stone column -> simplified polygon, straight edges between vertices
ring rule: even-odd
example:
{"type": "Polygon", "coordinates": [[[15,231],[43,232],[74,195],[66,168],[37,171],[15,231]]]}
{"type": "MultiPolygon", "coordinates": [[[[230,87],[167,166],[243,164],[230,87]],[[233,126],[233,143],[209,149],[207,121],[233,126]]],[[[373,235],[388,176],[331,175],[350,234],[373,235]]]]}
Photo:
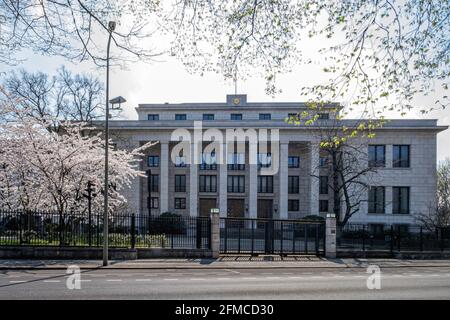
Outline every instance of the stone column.
{"type": "Polygon", "coordinates": [[[168,190],[168,186],[169,174],[168,170],[169,158],[169,146],[168,142],[161,142],[161,154],[160,169],[161,167],[160,174],[160,212],[163,213],[168,211],[168,196],[169,198],[168,190]]]}
{"type": "Polygon", "coordinates": [[[325,248],[325,256],[328,258],[336,258],[336,219],[334,215],[335,214],[328,214],[326,219],[325,248]]]}
{"type": "Polygon", "coordinates": [[[221,144],[220,152],[222,153],[222,163],[219,164],[220,171],[219,174],[219,206],[220,216],[223,217],[227,217],[227,181],[228,177],[227,168],[227,145],[228,144],[225,143],[221,144]]]}
{"type": "Polygon", "coordinates": [[[279,172],[279,219],[288,219],[288,143],[280,143],[280,149],[279,172]]]}
{"type": "Polygon", "coordinates": [[[216,258],[215,259],[219,257],[220,249],[220,217],[218,213],[212,213],[210,214],[211,220],[211,244],[212,258],[216,258]]]}
{"type": "Polygon", "coordinates": [[[257,179],[258,175],[257,160],[257,151],[258,153],[257,143],[249,143],[249,201],[249,207],[248,218],[257,218],[257,179]]]}
{"type": "Polygon", "coordinates": [[[319,154],[319,143],[314,142],[310,142],[310,149],[309,147],[310,155],[310,173],[311,171],[310,180],[310,204],[309,215],[315,215],[319,214],[319,167],[320,160],[319,159],[320,155],[319,154]]]}
{"type": "Polygon", "coordinates": [[[197,149],[194,141],[191,145],[191,161],[190,168],[189,191],[189,210],[190,216],[198,216],[198,166],[197,161],[194,160],[198,157],[198,153],[196,156],[197,149]]]}

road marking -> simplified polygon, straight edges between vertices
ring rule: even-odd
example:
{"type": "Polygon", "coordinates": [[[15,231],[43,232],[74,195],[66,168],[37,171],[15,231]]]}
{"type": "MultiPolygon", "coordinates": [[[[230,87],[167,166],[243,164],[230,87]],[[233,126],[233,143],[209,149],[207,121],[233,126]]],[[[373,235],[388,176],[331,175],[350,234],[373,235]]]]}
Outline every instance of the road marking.
{"type": "Polygon", "coordinates": [[[152,279],[136,279],[135,281],[141,282],[145,282],[152,281],[152,279]]]}
{"type": "Polygon", "coordinates": [[[255,280],[258,278],[254,277],[244,277],[240,279],[247,280],[255,280]]]}
{"type": "Polygon", "coordinates": [[[93,280],[85,279],[80,279],[81,282],[90,282],[93,280]]]}
{"type": "Polygon", "coordinates": [[[50,283],[58,283],[61,281],[59,280],[43,280],[43,282],[50,283]]]}
{"type": "Polygon", "coordinates": [[[105,281],[112,282],[120,282],[123,280],[121,279],[108,279],[105,281]]]}
{"type": "Polygon", "coordinates": [[[202,278],[191,278],[188,280],[199,281],[203,281],[207,279],[202,278]]]}
{"type": "Polygon", "coordinates": [[[271,280],[280,279],[280,277],[265,277],[265,279],[271,280]]]}
{"type": "Polygon", "coordinates": [[[226,281],[231,280],[231,278],[219,277],[221,278],[216,278],[216,280],[222,281],[226,281]]]}
{"type": "Polygon", "coordinates": [[[179,279],[175,278],[166,278],[162,280],[169,281],[176,281],[179,279]]]}
{"type": "Polygon", "coordinates": [[[225,270],[233,273],[240,274],[240,272],[234,270],[226,269],[225,270]]]}
{"type": "Polygon", "coordinates": [[[13,283],[23,283],[27,281],[23,280],[11,280],[8,282],[13,283]]]}

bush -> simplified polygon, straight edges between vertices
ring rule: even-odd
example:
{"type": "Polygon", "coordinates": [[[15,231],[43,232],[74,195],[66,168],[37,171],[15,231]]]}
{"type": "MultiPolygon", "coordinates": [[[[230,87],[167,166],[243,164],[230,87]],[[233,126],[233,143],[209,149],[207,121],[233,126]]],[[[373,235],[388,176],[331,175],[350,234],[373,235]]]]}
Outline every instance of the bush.
{"type": "Polygon", "coordinates": [[[149,234],[185,234],[186,228],[185,221],[181,215],[168,212],[164,212],[158,217],[153,217],[150,219],[149,234]]]}

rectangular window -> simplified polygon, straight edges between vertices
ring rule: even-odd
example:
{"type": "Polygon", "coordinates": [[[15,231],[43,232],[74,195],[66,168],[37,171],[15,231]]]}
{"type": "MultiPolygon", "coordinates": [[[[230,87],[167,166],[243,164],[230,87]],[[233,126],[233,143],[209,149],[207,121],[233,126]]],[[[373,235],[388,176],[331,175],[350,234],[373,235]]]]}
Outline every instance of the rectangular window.
{"type": "Polygon", "coordinates": [[[186,192],[186,175],[175,175],[175,192],[186,192]]]}
{"type": "Polygon", "coordinates": [[[299,192],[299,177],[297,176],[289,176],[288,179],[288,193],[291,194],[298,194],[299,192]]]}
{"type": "Polygon", "coordinates": [[[158,121],[159,119],[159,114],[148,114],[148,120],[154,121],[158,121]]]}
{"type": "Polygon", "coordinates": [[[318,119],[322,120],[329,119],[329,113],[318,113],[318,119]]]}
{"type": "Polygon", "coordinates": [[[185,114],[175,114],[175,120],[185,120],[187,119],[187,115],[185,114]]]}
{"type": "Polygon", "coordinates": [[[159,167],[159,161],[160,163],[159,159],[160,160],[159,156],[148,156],[148,164],[147,162],[148,167],[159,167]]]}
{"type": "Polygon", "coordinates": [[[258,193],[273,193],[273,176],[258,176],[258,193]]]}
{"type": "Polygon", "coordinates": [[[299,200],[290,200],[292,199],[288,200],[288,211],[299,211],[299,200]]]}
{"type": "Polygon", "coordinates": [[[394,145],[393,148],[393,167],[401,167],[405,168],[410,167],[410,146],[408,145],[394,145]]]}
{"type": "Polygon", "coordinates": [[[322,194],[328,194],[328,176],[320,176],[319,179],[319,193],[322,194]]]}
{"type": "Polygon", "coordinates": [[[370,224],[368,225],[370,234],[374,236],[376,238],[384,236],[384,224],[370,224]]]}
{"type": "Polygon", "coordinates": [[[259,120],[271,120],[271,114],[269,113],[262,113],[264,114],[259,114],[259,120]]]}
{"type": "Polygon", "coordinates": [[[288,159],[288,168],[299,168],[299,157],[297,156],[289,156],[288,159]]]}
{"type": "Polygon", "coordinates": [[[385,188],[383,187],[377,186],[379,187],[371,187],[369,188],[368,199],[368,213],[385,213],[385,188]]]}
{"type": "Polygon", "coordinates": [[[174,201],[175,201],[174,205],[175,209],[186,209],[186,198],[175,198],[174,201]]]}
{"type": "Polygon", "coordinates": [[[214,120],[214,114],[203,114],[203,120],[205,121],[209,121],[214,120]]]}
{"type": "Polygon", "coordinates": [[[186,157],[182,156],[176,156],[175,161],[175,167],[186,167],[186,157]]]}
{"type": "Polygon", "coordinates": [[[271,153],[258,153],[258,168],[267,168],[271,167],[272,160],[272,156],[271,153]]]}
{"type": "Polygon", "coordinates": [[[200,170],[217,170],[217,161],[215,152],[210,152],[212,153],[202,153],[202,162],[200,165],[200,170]]]}
{"type": "Polygon", "coordinates": [[[227,166],[228,170],[245,170],[245,154],[241,153],[235,153],[231,154],[228,154],[228,159],[227,166]]]}
{"type": "Polygon", "coordinates": [[[328,200],[319,200],[319,212],[328,212],[328,200]]]}
{"type": "Polygon", "coordinates": [[[230,119],[233,120],[242,120],[242,114],[231,114],[230,119]]]}
{"type": "Polygon", "coordinates": [[[159,207],[159,198],[155,197],[149,198],[151,197],[147,197],[147,208],[156,209],[160,208],[159,207]]]}
{"type": "Polygon", "coordinates": [[[149,176],[148,181],[148,190],[150,190],[150,192],[159,192],[159,175],[157,174],[153,174],[149,176]]]}
{"type": "Polygon", "coordinates": [[[392,188],[393,192],[393,200],[392,198],[393,204],[393,214],[409,214],[410,191],[410,187],[394,187],[392,188]]]}
{"type": "Polygon", "coordinates": [[[369,145],[368,149],[369,167],[384,167],[385,165],[385,145],[369,145]]]}
{"type": "Polygon", "coordinates": [[[214,175],[200,175],[199,178],[199,192],[217,192],[217,177],[214,175]]]}
{"type": "Polygon", "coordinates": [[[328,165],[328,158],[324,156],[320,156],[319,159],[319,163],[320,167],[327,167],[328,165]]]}
{"type": "Polygon", "coordinates": [[[228,184],[227,191],[231,193],[244,193],[245,191],[245,176],[241,175],[231,175],[229,176],[228,177],[228,184]]]}

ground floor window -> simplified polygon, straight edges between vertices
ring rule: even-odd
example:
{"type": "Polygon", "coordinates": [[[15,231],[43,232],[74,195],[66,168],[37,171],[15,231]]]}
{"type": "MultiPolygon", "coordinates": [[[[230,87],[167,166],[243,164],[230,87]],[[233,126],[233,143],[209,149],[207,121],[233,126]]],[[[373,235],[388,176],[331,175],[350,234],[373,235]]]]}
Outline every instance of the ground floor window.
{"type": "Polygon", "coordinates": [[[153,209],[158,209],[159,207],[159,198],[155,197],[150,198],[150,196],[149,198],[148,196],[147,207],[153,209]]]}
{"type": "Polygon", "coordinates": [[[319,200],[319,212],[328,212],[328,200],[319,200]]]}
{"type": "Polygon", "coordinates": [[[288,211],[299,211],[299,200],[291,199],[289,200],[288,201],[288,211]]]}
{"type": "Polygon", "coordinates": [[[186,198],[175,198],[175,209],[186,209],[186,198]]]}

